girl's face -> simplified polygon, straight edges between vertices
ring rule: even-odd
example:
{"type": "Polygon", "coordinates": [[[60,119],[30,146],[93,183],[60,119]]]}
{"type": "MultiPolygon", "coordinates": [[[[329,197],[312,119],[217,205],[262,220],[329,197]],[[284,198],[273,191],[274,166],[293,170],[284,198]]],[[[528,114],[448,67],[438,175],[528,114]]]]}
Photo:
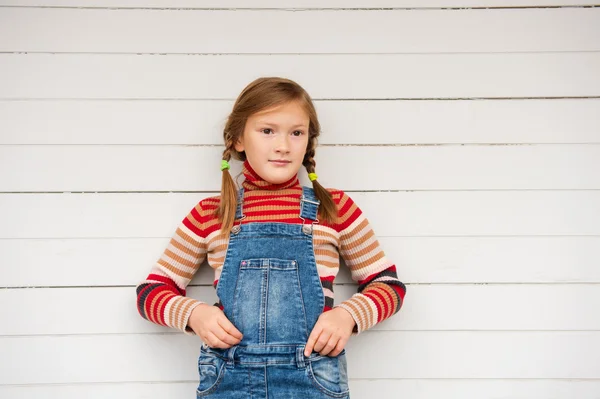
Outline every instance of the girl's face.
{"type": "Polygon", "coordinates": [[[288,181],[298,173],[306,152],[309,136],[308,130],[309,126],[309,117],[298,102],[293,101],[282,105],[255,113],[247,119],[243,133],[234,148],[239,152],[244,151],[251,167],[261,178],[273,184],[278,184],[288,181]]]}

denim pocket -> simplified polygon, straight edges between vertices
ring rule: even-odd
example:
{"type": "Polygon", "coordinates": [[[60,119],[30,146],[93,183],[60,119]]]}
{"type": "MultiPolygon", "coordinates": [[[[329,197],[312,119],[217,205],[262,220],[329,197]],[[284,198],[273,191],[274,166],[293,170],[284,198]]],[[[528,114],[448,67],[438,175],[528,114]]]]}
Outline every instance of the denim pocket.
{"type": "Polygon", "coordinates": [[[322,392],[331,397],[340,398],[346,397],[349,393],[347,370],[347,363],[345,349],[336,357],[323,356],[310,361],[307,369],[312,383],[322,392]]]}
{"type": "Polygon", "coordinates": [[[198,360],[199,382],[197,389],[197,396],[199,397],[207,395],[213,392],[218,386],[222,380],[225,369],[225,360],[213,353],[207,351],[204,345],[200,349],[200,354],[198,360]]]}

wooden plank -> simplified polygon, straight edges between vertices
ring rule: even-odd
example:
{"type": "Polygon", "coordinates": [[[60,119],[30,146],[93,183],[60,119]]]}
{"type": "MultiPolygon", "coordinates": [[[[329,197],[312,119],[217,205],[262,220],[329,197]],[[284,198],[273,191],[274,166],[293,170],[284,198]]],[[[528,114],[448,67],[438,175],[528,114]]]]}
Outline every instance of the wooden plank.
{"type": "Polygon", "coordinates": [[[563,53],[430,54],[336,55],[233,55],[211,56],[107,54],[0,54],[0,99],[84,98],[109,99],[208,99],[233,100],[245,86],[259,76],[283,76],[298,81],[314,99],[390,99],[576,97],[600,96],[600,52],[563,53]]]}
{"type": "MultiPolygon", "coordinates": [[[[381,331],[362,334],[351,339],[348,345],[349,377],[374,378],[491,378],[599,379],[600,375],[600,364],[594,360],[600,356],[600,332],[461,332],[451,331],[387,332],[381,331]],[[386,346],[386,357],[377,350],[383,341],[386,346]],[[460,365],[455,359],[461,359],[460,365]]],[[[116,382],[149,382],[193,380],[197,378],[197,360],[201,340],[182,334],[132,334],[128,335],[37,336],[0,338],[0,356],[11,361],[0,363],[0,384],[22,384],[116,382]]]]}
{"type": "MultiPolygon", "coordinates": [[[[475,285],[408,285],[405,302],[399,313],[373,327],[372,331],[543,331],[600,331],[600,318],[595,317],[600,303],[599,284],[522,284],[475,285]]],[[[136,295],[134,287],[100,287],[96,288],[42,288],[8,289],[0,290],[0,302],[12,305],[0,307],[0,319],[10,321],[0,325],[0,335],[69,335],[88,334],[181,333],[176,329],[160,326],[143,319],[136,310],[136,295]]],[[[218,301],[213,286],[188,288],[187,296],[212,304],[218,301]]],[[[335,303],[339,304],[356,292],[356,285],[334,285],[335,303]]]]}
{"type": "Polygon", "coordinates": [[[28,52],[175,53],[181,54],[200,53],[236,54],[273,53],[295,54],[302,53],[442,53],[574,51],[600,51],[600,41],[593,39],[600,37],[600,8],[487,9],[435,10],[311,11],[304,12],[263,10],[259,13],[254,10],[195,10],[135,10],[56,8],[20,8],[6,8],[2,12],[5,23],[0,25],[0,52],[28,52]],[[131,20],[135,20],[136,34],[131,35],[131,20]],[[310,29],[289,29],[290,26],[310,26],[310,29]],[[248,21],[252,21],[252,29],[248,29],[248,21]]]}
{"type": "Polygon", "coordinates": [[[477,7],[481,8],[496,7],[537,7],[554,6],[552,7],[595,5],[596,1],[586,0],[448,0],[328,0],[295,0],[282,2],[278,0],[254,0],[250,1],[244,0],[103,0],[99,1],[69,0],[0,0],[0,5],[4,5],[24,7],[83,7],[106,8],[153,8],[166,9],[189,8],[246,8],[255,9],[272,8],[277,9],[306,8],[325,9],[330,8],[337,9],[354,8],[358,9],[397,8],[424,8],[477,7]]]}
{"type": "MultiPolygon", "coordinates": [[[[320,145],[359,144],[395,144],[506,143],[600,143],[600,99],[566,99],[562,100],[474,100],[404,101],[400,100],[380,101],[315,101],[322,131],[319,141],[320,145]]],[[[64,101],[15,101],[5,100],[0,102],[0,144],[170,144],[221,145],[224,122],[233,105],[233,101],[212,101],[208,100],[188,101],[100,101],[86,100],[64,101]]]]}
{"type": "MultiPolygon", "coordinates": [[[[429,192],[358,192],[349,194],[368,218],[376,234],[381,237],[466,236],[523,236],[600,235],[600,191],[459,191],[429,192]]],[[[171,236],[178,224],[206,193],[183,194],[124,194],[0,194],[0,238],[146,238],[171,236]]]]}
{"type": "MultiPolygon", "coordinates": [[[[401,280],[407,284],[438,283],[600,283],[600,270],[597,266],[597,261],[600,257],[600,236],[509,237],[378,237],[380,244],[388,258],[395,263],[401,280]]],[[[1,287],[124,286],[137,284],[150,270],[168,244],[169,238],[164,238],[76,239],[0,239],[0,251],[3,255],[3,263],[8,266],[0,269],[1,287]]],[[[204,261],[190,285],[210,285],[214,279],[214,270],[204,261]]],[[[343,283],[353,283],[348,269],[342,261],[336,282],[343,283]]],[[[166,228],[165,237],[172,232],[166,228]]]]}
{"type": "MultiPolygon", "coordinates": [[[[362,147],[343,146],[325,147],[317,149],[317,171],[320,175],[322,184],[347,190],[459,190],[484,189],[495,190],[548,189],[600,189],[600,174],[592,172],[600,170],[600,145],[587,144],[583,145],[473,145],[378,146],[362,147]]],[[[220,191],[221,175],[218,167],[224,146],[58,146],[0,146],[0,186],[2,192],[124,191],[220,191]]],[[[301,168],[299,174],[304,185],[309,184],[305,169],[301,168]]],[[[241,171],[241,162],[237,162],[231,173],[235,178],[241,171]]]]}
{"type": "MultiPolygon", "coordinates": [[[[493,393],[493,399],[526,399],[537,398],[560,399],[597,399],[597,394],[600,390],[600,380],[555,380],[545,379],[537,380],[515,379],[400,379],[396,380],[386,379],[369,379],[351,378],[349,384],[352,398],[370,398],[375,394],[378,399],[397,399],[399,391],[406,397],[422,399],[438,399],[442,397],[449,399],[461,399],[471,397],[480,397],[483,392],[493,393]]],[[[198,384],[196,380],[183,382],[179,380],[171,382],[137,382],[94,384],[54,385],[37,384],[26,386],[0,386],[0,396],[8,398],[37,399],[41,396],[49,398],[74,399],[104,399],[108,397],[125,398],[162,399],[166,397],[173,398],[186,398],[193,395],[198,384]]]]}

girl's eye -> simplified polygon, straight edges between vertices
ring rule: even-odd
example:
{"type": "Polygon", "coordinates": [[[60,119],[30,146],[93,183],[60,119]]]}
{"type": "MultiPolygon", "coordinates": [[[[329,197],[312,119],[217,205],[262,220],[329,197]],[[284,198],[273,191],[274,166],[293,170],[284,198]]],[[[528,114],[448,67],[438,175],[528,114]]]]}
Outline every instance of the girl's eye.
{"type": "Polygon", "coordinates": [[[294,134],[296,133],[300,133],[297,135],[296,136],[296,137],[300,136],[304,133],[301,131],[295,131],[294,134]]]}
{"type": "Polygon", "coordinates": [[[270,133],[271,129],[269,128],[264,128],[266,129],[262,129],[261,131],[267,133],[269,133],[264,131],[269,131],[270,133]]]}

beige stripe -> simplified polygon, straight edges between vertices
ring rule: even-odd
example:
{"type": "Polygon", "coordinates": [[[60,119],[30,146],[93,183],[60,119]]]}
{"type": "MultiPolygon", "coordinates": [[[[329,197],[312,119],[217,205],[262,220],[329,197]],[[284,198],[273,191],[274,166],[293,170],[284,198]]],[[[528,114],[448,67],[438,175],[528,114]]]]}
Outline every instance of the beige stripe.
{"type": "Polygon", "coordinates": [[[349,252],[359,249],[370,242],[377,240],[372,229],[367,227],[362,230],[355,232],[355,235],[346,239],[342,243],[342,247],[344,251],[349,252]]]}
{"type": "MultiPolygon", "coordinates": [[[[170,292],[166,293],[171,295],[164,295],[164,297],[160,300],[158,304],[157,309],[161,309],[161,308],[165,302],[167,302],[176,296],[174,293],[170,292]]],[[[165,319],[164,322],[165,324],[169,325],[168,320],[165,319]]],[[[164,318],[165,317],[164,313],[163,315],[160,315],[164,318]]]]}
{"type": "Polygon", "coordinates": [[[184,306],[185,300],[182,300],[186,297],[180,297],[176,299],[175,298],[174,304],[171,309],[170,316],[170,320],[172,320],[174,325],[179,318],[181,313],[180,309],[184,306]]]}
{"type": "MultiPolygon", "coordinates": [[[[263,196],[268,196],[273,194],[275,192],[272,190],[244,190],[244,201],[251,199],[254,197],[263,196]]],[[[302,186],[297,186],[279,190],[277,190],[278,195],[283,195],[287,196],[292,195],[299,195],[302,191],[302,186]]],[[[293,200],[298,201],[298,197],[294,199],[290,199],[293,200]]],[[[287,198],[282,198],[282,200],[287,200],[287,198]]]]}
{"type": "Polygon", "coordinates": [[[390,296],[389,295],[390,293],[386,290],[379,286],[376,286],[376,282],[372,284],[368,285],[362,293],[364,294],[377,292],[380,295],[373,295],[370,299],[374,301],[378,302],[379,307],[383,309],[388,309],[388,314],[382,315],[383,319],[387,318],[393,314],[394,304],[389,300],[390,296]],[[379,297],[384,298],[382,304],[382,299],[379,297]]]}
{"type": "Polygon", "coordinates": [[[317,260],[316,262],[318,266],[319,265],[329,268],[339,268],[339,262],[330,262],[322,260],[317,260]]]}
{"type": "Polygon", "coordinates": [[[369,291],[371,290],[371,285],[375,289],[387,292],[389,294],[382,297],[388,298],[386,297],[392,298],[392,302],[388,302],[389,306],[390,304],[392,309],[392,313],[393,315],[393,310],[395,310],[398,306],[399,305],[397,293],[395,292],[393,288],[388,285],[383,283],[376,282],[371,284],[365,289],[369,291]]]}
{"type": "Polygon", "coordinates": [[[170,264],[166,261],[162,259],[159,259],[157,263],[158,263],[166,269],[170,271],[178,276],[186,279],[191,280],[194,274],[183,271],[175,266],[170,264]]]}
{"type": "Polygon", "coordinates": [[[194,243],[190,245],[186,245],[183,243],[189,243],[182,238],[184,237],[180,237],[176,232],[176,236],[170,240],[170,244],[182,252],[195,258],[197,258],[206,252],[203,248],[198,246],[194,243]]]}
{"type": "Polygon", "coordinates": [[[355,272],[362,269],[370,266],[374,263],[381,259],[382,259],[386,258],[382,250],[378,254],[363,261],[355,263],[352,263],[352,261],[345,258],[346,262],[352,271],[355,272]]]}
{"type": "Polygon", "coordinates": [[[344,246],[348,246],[352,248],[356,246],[356,242],[360,243],[362,238],[366,236],[368,238],[367,234],[372,233],[370,230],[368,221],[366,218],[362,218],[362,221],[351,230],[347,229],[340,234],[340,238],[344,246]]]}
{"type": "Polygon", "coordinates": [[[358,320],[359,326],[358,326],[360,331],[364,330],[365,324],[366,324],[362,312],[358,309],[357,305],[358,305],[352,298],[342,304],[345,306],[347,306],[351,309],[358,320]]]}
{"type": "Polygon", "coordinates": [[[196,236],[199,238],[194,239],[195,238],[189,236],[185,231],[180,228],[178,228],[177,227],[176,234],[183,242],[187,243],[192,247],[198,247],[198,243],[200,237],[201,240],[203,238],[199,236],[196,236]]]}
{"type": "Polygon", "coordinates": [[[173,295],[173,293],[168,291],[161,291],[160,293],[153,298],[150,304],[149,309],[150,314],[148,315],[151,321],[156,322],[154,323],[160,324],[159,321],[154,318],[154,314],[158,303],[162,303],[161,299],[167,296],[169,297],[173,295]]]}
{"type": "MultiPolygon", "coordinates": [[[[202,225],[199,221],[194,218],[191,212],[186,216],[187,220],[199,230],[202,231],[202,225]]],[[[198,208],[198,206],[196,206],[196,211],[198,208]]]]}
{"type": "Polygon", "coordinates": [[[364,313],[365,319],[368,320],[366,328],[370,328],[373,324],[372,325],[373,316],[372,311],[370,305],[367,300],[367,299],[361,296],[355,296],[351,299],[354,299],[358,301],[363,305],[365,310],[364,313]]]}
{"type": "Polygon", "coordinates": [[[224,251],[226,251],[228,246],[228,243],[226,243],[218,245],[213,248],[211,248],[211,252],[216,253],[224,251]]]}
{"type": "Polygon", "coordinates": [[[286,219],[299,218],[299,213],[287,213],[289,214],[284,214],[260,216],[248,216],[244,219],[245,223],[247,220],[248,222],[253,221],[271,220],[282,219],[286,219]]]}
{"type": "Polygon", "coordinates": [[[329,228],[327,228],[327,230],[319,225],[315,225],[315,240],[320,240],[329,239],[329,241],[336,242],[338,241],[338,236],[333,234],[329,232],[329,228]]]}
{"type": "Polygon", "coordinates": [[[377,241],[375,241],[371,243],[371,244],[360,250],[355,252],[350,252],[346,251],[345,254],[346,258],[351,259],[356,259],[369,255],[373,256],[373,253],[378,253],[376,252],[382,251],[377,241]]]}
{"type": "Polygon", "coordinates": [[[189,309],[195,302],[194,300],[188,300],[187,302],[186,300],[185,306],[181,314],[179,319],[177,320],[178,326],[179,329],[183,330],[185,327],[183,324],[184,319],[186,314],[189,309]]]}
{"type": "Polygon", "coordinates": [[[335,251],[330,250],[325,248],[315,248],[314,252],[316,256],[322,255],[320,256],[326,256],[334,258],[338,258],[339,257],[339,253],[335,251]]]}
{"type": "Polygon", "coordinates": [[[213,257],[210,254],[208,258],[212,267],[215,268],[215,264],[223,264],[225,260],[225,256],[213,257]]]}
{"type": "Polygon", "coordinates": [[[196,269],[197,265],[196,263],[187,259],[186,259],[179,255],[174,252],[168,247],[169,248],[166,248],[163,255],[167,256],[172,260],[175,262],[175,266],[185,266],[191,269],[196,269]]]}
{"type": "MultiPolygon", "coordinates": [[[[338,218],[338,224],[344,224],[355,212],[357,208],[357,206],[354,202],[346,211],[345,213],[338,218]]],[[[344,195],[344,196],[340,202],[339,208],[337,209],[341,210],[345,205],[349,198],[348,196],[344,195]]]]}

